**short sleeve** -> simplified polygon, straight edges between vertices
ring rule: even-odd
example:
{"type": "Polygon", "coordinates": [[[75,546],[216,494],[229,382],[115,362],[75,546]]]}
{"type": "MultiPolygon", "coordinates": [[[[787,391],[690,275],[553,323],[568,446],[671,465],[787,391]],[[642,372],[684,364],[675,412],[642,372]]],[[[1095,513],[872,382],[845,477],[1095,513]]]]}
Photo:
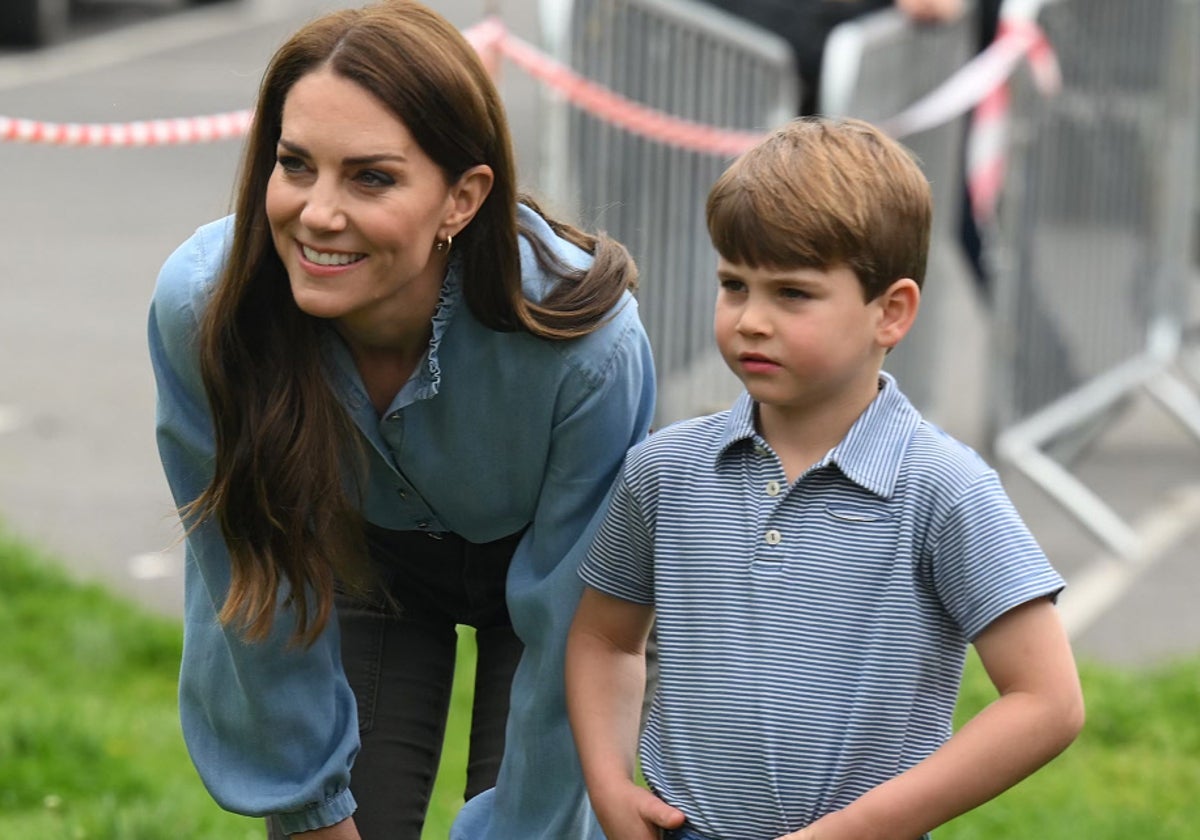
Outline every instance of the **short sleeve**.
{"type": "Polygon", "coordinates": [[[973,640],[992,622],[1006,612],[1037,597],[1056,596],[1064,584],[1014,507],[993,470],[986,470],[959,495],[936,528],[936,538],[932,549],[934,583],[940,599],[967,639],[973,640]]]}

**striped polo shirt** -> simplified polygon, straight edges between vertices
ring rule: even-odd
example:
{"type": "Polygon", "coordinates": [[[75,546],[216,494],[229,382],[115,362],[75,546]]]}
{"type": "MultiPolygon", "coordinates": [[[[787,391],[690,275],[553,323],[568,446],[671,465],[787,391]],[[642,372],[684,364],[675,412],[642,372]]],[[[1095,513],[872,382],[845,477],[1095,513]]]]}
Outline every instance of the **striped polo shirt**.
{"type": "Polygon", "coordinates": [[[838,445],[789,487],[781,462],[754,427],[754,403],[745,392],[729,411],[675,424],[653,434],[629,452],[608,512],[579,574],[600,592],[655,608],[660,676],[640,748],[643,774],[660,797],[683,811],[696,833],[721,840],[760,840],[800,829],[927,757],[949,737],[967,644],[1002,613],[1039,596],[1056,595],[1063,583],[1012,506],[995,473],[975,452],[924,420],[887,374],[881,374],[880,392],[838,445]]]}

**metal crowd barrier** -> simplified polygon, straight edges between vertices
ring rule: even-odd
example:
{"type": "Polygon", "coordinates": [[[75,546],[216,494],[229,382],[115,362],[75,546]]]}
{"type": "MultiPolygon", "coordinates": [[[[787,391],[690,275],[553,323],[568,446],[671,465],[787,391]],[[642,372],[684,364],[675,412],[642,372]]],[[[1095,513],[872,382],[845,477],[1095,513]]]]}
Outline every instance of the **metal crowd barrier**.
{"type": "MultiPolygon", "coordinates": [[[[640,267],[639,305],[655,354],[660,383],[658,424],[727,407],[740,385],[722,362],[712,339],[712,316],[716,292],[716,259],[706,229],[703,204],[711,187],[731,158],[699,153],[638,137],[568,105],[556,105],[549,119],[546,188],[555,204],[575,213],[587,227],[605,230],[628,247],[640,267]]],[[[764,132],[795,116],[799,95],[791,50],[785,40],[708,5],[687,0],[578,0],[542,4],[546,44],[554,57],[590,79],[638,103],[681,118],[720,128],[764,132]]]]}
{"type": "MultiPolygon", "coordinates": [[[[581,111],[559,105],[550,117],[547,190],[557,203],[624,242],[639,262],[643,279],[639,299],[661,378],[659,423],[725,407],[739,388],[716,353],[710,329],[715,295],[715,261],[704,224],[703,207],[707,192],[730,159],[687,151],[637,137],[581,111]]],[[[781,37],[707,5],[686,0],[575,0],[569,3],[542,3],[546,41],[554,56],[589,78],[637,102],[680,117],[723,128],[766,131],[795,116],[800,94],[790,46],[781,37]]],[[[914,26],[892,9],[839,25],[829,37],[820,96],[822,111],[878,121],[899,113],[957,70],[973,53],[973,16],[937,27],[914,26]]],[[[961,191],[963,123],[955,121],[904,139],[921,160],[935,191],[935,228],[929,272],[933,285],[951,272],[963,272],[955,242],[961,191]]],[[[929,412],[938,380],[932,362],[940,332],[938,295],[931,295],[916,328],[886,363],[918,406],[929,412]]]]}
{"type": "Polygon", "coordinates": [[[1061,452],[1094,435],[1123,411],[1133,393],[1144,390],[1200,440],[1200,402],[1193,387],[1178,373],[1191,281],[1190,230],[1194,213],[1200,103],[1197,85],[1200,44],[1200,5],[1194,0],[1009,0],[1003,13],[1031,14],[1054,47],[1064,76],[1061,93],[1047,97],[1035,91],[1027,73],[1013,77],[1007,174],[1000,203],[995,259],[993,419],[997,453],[1042,487],[1117,555],[1133,558],[1142,549],[1136,531],[1065,465],[1061,452]]]}
{"type": "MultiPolygon", "coordinates": [[[[818,106],[823,113],[881,122],[898,114],[956,72],[974,53],[977,4],[967,1],[964,15],[957,20],[933,26],[915,25],[896,9],[885,9],[841,24],[829,34],[823,60],[818,106]]],[[[956,277],[965,278],[966,270],[959,244],[959,226],[963,185],[963,148],[966,116],[899,139],[917,156],[932,187],[934,214],[930,253],[921,312],[912,330],[887,358],[884,367],[894,375],[910,400],[922,411],[937,419],[940,398],[952,396],[939,389],[938,363],[945,355],[946,283],[956,277]]]]}

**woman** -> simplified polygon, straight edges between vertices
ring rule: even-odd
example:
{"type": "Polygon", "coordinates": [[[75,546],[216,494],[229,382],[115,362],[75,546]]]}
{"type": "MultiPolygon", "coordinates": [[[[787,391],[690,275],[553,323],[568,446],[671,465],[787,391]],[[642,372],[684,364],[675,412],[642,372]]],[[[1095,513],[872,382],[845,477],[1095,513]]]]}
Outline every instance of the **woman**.
{"type": "Polygon", "coordinates": [[[202,227],[167,260],[155,291],[148,333],[158,388],[158,441],[164,468],[187,529],[185,643],[181,679],[181,718],[190,753],[211,793],[227,810],[268,817],[272,837],[418,839],[438,760],[454,666],[455,623],[476,626],[479,658],[466,805],[455,822],[455,838],[596,837],[565,715],[561,672],[565,635],[581,588],[575,571],[626,448],[646,435],[653,410],[654,382],[649,347],[629,293],[637,274],[622,246],[548,219],[528,200],[518,200],[510,139],[498,93],[470,45],[445,20],[416,2],[397,2],[332,13],[302,28],[277,53],[266,70],[245,154],[235,216],[202,227]]]}

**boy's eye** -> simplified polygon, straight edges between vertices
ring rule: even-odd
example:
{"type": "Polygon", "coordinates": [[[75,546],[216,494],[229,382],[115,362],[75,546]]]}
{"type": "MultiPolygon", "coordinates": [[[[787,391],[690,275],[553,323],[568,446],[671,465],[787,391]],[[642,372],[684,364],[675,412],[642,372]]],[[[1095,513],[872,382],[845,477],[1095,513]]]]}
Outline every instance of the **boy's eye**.
{"type": "Polygon", "coordinates": [[[732,279],[724,278],[720,280],[720,288],[724,291],[730,293],[735,293],[745,291],[745,285],[742,281],[732,279]]]}
{"type": "Polygon", "coordinates": [[[806,291],[802,289],[791,287],[782,287],[780,290],[781,297],[791,300],[800,300],[808,298],[812,296],[806,291]]]}

